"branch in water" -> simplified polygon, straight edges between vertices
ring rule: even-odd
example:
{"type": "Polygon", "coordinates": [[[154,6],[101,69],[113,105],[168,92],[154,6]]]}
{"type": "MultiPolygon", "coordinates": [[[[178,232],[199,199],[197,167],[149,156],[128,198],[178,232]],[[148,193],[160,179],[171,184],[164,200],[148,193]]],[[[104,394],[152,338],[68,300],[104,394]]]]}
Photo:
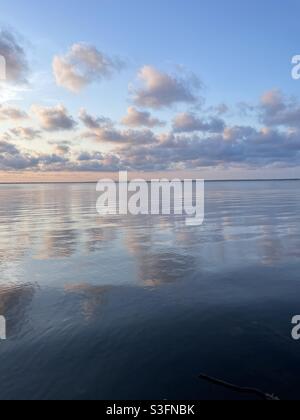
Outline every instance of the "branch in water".
{"type": "Polygon", "coordinates": [[[251,395],[255,395],[255,396],[264,400],[273,401],[277,401],[281,400],[277,397],[273,395],[265,393],[264,392],[257,389],[251,388],[246,388],[237,386],[209,376],[202,374],[198,378],[201,379],[211,383],[215,385],[221,386],[234,391],[240,393],[251,395]]]}

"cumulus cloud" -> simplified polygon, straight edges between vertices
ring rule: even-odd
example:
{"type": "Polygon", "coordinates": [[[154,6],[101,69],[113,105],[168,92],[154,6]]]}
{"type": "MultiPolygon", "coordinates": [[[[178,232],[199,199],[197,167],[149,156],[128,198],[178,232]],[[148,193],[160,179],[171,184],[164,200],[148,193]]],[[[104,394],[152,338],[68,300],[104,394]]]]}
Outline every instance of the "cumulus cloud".
{"type": "MultiPolygon", "coordinates": [[[[21,127],[17,125],[9,129],[2,135],[0,143],[0,169],[9,170],[64,171],[110,171],[127,170],[158,171],[184,169],[189,170],[205,168],[236,167],[258,168],[265,167],[291,167],[300,165],[300,126],[296,117],[300,106],[296,100],[287,97],[277,91],[271,91],[263,95],[259,104],[255,106],[253,116],[259,117],[255,124],[233,125],[225,122],[214,109],[212,117],[206,110],[205,117],[201,118],[194,112],[188,112],[177,115],[173,122],[173,129],[162,134],[157,134],[152,128],[156,127],[155,118],[148,112],[143,112],[136,108],[129,108],[126,121],[129,127],[121,127],[108,118],[93,116],[84,109],[80,109],[79,118],[84,127],[81,137],[97,142],[100,150],[90,151],[90,146],[84,147],[85,142],[80,143],[84,150],[78,151],[78,144],[72,149],[73,142],[53,140],[47,142],[54,147],[48,155],[38,151],[27,151],[30,143],[26,143],[26,150],[9,142],[13,139],[28,139],[44,137],[44,132],[31,127],[21,127]],[[103,144],[109,144],[110,153],[103,153],[103,144]]],[[[76,127],[76,123],[64,106],[60,105],[52,108],[34,106],[32,112],[38,118],[41,127],[44,131],[71,130],[76,127]]],[[[1,110],[5,117],[15,113],[1,110]]]]}
{"type": "Polygon", "coordinates": [[[5,58],[6,66],[6,78],[8,82],[18,83],[22,84],[26,83],[29,71],[29,66],[28,62],[24,48],[19,40],[17,35],[13,31],[9,30],[0,30],[0,55],[5,58]]]}
{"type": "Polygon", "coordinates": [[[8,106],[0,105],[0,121],[12,120],[13,121],[25,119],[29,118],[28,117],[27,113],[23,111],[18,108],[8,106]]]}
{"type": "Polygon", "coordinates": [[[54,153],[57,155],[63,156],[68,154],[71,152],[72,146],[72,142],[70,141],[64,140],[60,141],[54,140],[49,140],[48,143],[51,147],[52,145],[54,149],[54,153]]]}
{"type": "Polygon", "coordinates": [[[231,127],[226,127],[224,130],[223,136],[223,140],[227,142],[228,141],[235,141],[242,142],[242,141],[246,142],[247,140],[248,139],[253,137],[257,131],[253,127],[247,126],[229,126],[231,127]]]}
{"type": "Polygon", "coordinates": [[[63,170],[67,167],[69,163],[68,159],[53,153],[54,154],[45,154],[33,152],[26,152],[9,143],[4,141],[0,141],[0,170],[15,171],[22,171],[26,170],[43,171],[45,170],[50,171],[58,171],[63,170]]]}
{"type": "Polygon", "coordinates": [[[153,132],[149,129],[137,130],[130,129],[126,130],[121,130],[115,127],[114,123],[110,119],[103,117],[95,117],[87,113],[86,110],[82,109],[79,116],[80,119],[88,130],[83,133],[82,136],[84,138],[89,138],[93,140],[101,143],[130,144],[147,144],[155,142],[155,136],[153,132]]]}
{"type": "Polygon", "coordinates": [[[116,172],[123,169],[127,169],[117,155],[109,153],[103,153],[96,151],[91,152],[83,152],[79,153],[73,161],[69,161],[68,166],[69,170],[74,171],[78,171],[91,172],[95,171],[99,172],[103,171],[108,172],[116,172]]]}
{"type": "Polygon", "coordinates": [[[68,164],[68,159],[62,156],[61,156],[54,153],[53,154],[45,155],[40,155],[38,159],[38,162],[41,169],[48,170],[59,170],[62,168],[62,164],[64,166],[68,164]]]}
{"type": "Polygon", "coordinates": [[[33,105],[31,109],[32,113],[38,118],[41,128],[47,131],[71,130],[75,129],[77,124],[71,115],[69,115],[67,109],[62,105],[58,105],[55,107],[44,107],[36,105],[33,105]]]}
{"type": "Polygon", "coordinates": [[[127,115],[122,119],[122,124],[132,128],[141,127],[149,127],[147,128],[161,127],[165,125],[165,123],[160,120],[156,118],[153,118],[150,113],[146,111],[144,112],[138,110],[134,107],[129,107],[127,111],[127,115]]]}
{"type": "Polygon", "coordinates": [[[260,110],[260,117],[263,123],[267,126],[284,126],[293,128],[300,127],[300,104],[295,99],[286,97],[280,91],[276,90],[272,90],[267,92],[263,95],[261,99],[260,110]]]}
{"type": "Polygon", "coordinates": [[[15,146],[11,144],[4,141],[0,141],[0,170],[24,170],[30,168],[36,168],[39,162],[38,158],[27,153],[23,153],[15,146]]]}
{"type": "Polygon", "coordinates": [[[283,96],[281,92],[277,90],[272,90],[266,92],[262,95],[261,100],[262,107],[268,110],[272,110],[274,112],[281,110],[284,108],[284,103],[283,105],[284,100],[283,96]]]}
{"type": "Polygon", "coordinates": [[[16,127],[9,130],[9,135],[11,135],[20,139],[29,140],[33,140],[41,137],[41,131],[30,127],[16,127]]]}
{"type": "Polygon", "coordinates": [[[124,144],[133,144],[137,145],[142,144],[149,144],[155,142],[156,140],[155,134],[150,130],[119,130],[113,127],[109,128],[106,127],[102,128],[103,127],[93,130],[87,131],[83,133],[83,137],[88,138],[101,143],[124,144]]]}
{"type": "Polygon", "coordinates": [[[71,150],[71,148],[69,144],[65,143],[60,143],[62,144],[57,144],[56,147],[56,153],[59,155],[67,155],[71,150]]]}
{"type": "Polygon", "coordinates": [[[80,121],[84,124],[84,126],[91,130],[98,129],[104,127],[109,127],[113,126],[113,124],[111,120],[107,118],[103,117],[95,117],[87,113],[87,111],[83,108],[82,108],[79,113],[79,117],[80,121]]]}
{"type": "Polygon", "coordinates": [[[173,124],[173,128],[174,132],[179,133],[186,133],[199,131],[201,132],[216,133],[220,133],[224,131],[225,127],[225,123],[221,118],[213,117],[207,120],[203,120],[192,113],[181,113],[174,118],[173,124]]]}
{"type": "Polygon", "coordinates": [[[88,85],[94,82],[98,82],[103,79],[111,77],[114,73],[120,70],[124,66],[120,59],[112,58],[99,51],[96,47],[83,43],[77,43],[72,46],[66,55],[55,56],[53,60],[53,70],[56,81],[58,85],[76,93],[80,92],[84,88],[88,85]]]}
{"type": "Polygon", "coordinates": [[[6,141],[0,140],[0,170],[11,171],[41,171],[55,172],[64,171],[99,171],[114,172],[126,168],[117,154],[96,152],[88,152],[70,153],[70,147],[68,142],[62,142],[52,146],[56,149],[51,153],[47,154],[35,151],[25,151],[18,147],[6,141]]]}
{"type": "Polygon", "coordinates": [[[144,85],[144,87],[134,90],[134,100],[135,104],[142,107],[158,109],[165,107],[169,107],[175,104],[181,103],[194,104],[197,102],[197,98],[196,93],[200,86],[200,82],[195,76],[182,78],[162,72],[151,66],[144,66],[137,75],[144,85]]]}
{"type": "Polygon", "coordinates": [[[167,134],[160,137],[160,141],[155,144],[136,147],[132,146],[122,149],[122,160],[129,167],[138,170],[200,169],[204,167],[231,166],[237,165],[247,167],[256,167],[276,165],[283,165],[290,166],[300,164],[300,132],[288,133],[270,129],[257,130],[247,127],[232,127],[225,138],[225,133],[201,137],[197,135],[183,135],[167,134]]]}
{"type": "Polygon", "coordinates": [[[246,126],[234,126],[225,128],[223,133],[216,134],[212,133],[205,136],[197,134],[185,134],[167,133],[157,136],[152,135],[151,142],[132,141],[127,143],[120,143],[118,148],[114,151],[109,153],[81,151],[79,154],[69,153],[69,148],[56,149],[54,153],[46,155],[42,154],[22,152],[14,145],[4,141],[0,141],[0,169],[31,169],[53,171],[117,171],[123,169],[131,170],[156,171],[184,169],[199,169],[207,167],[259,167],[282,166],[291,167],[300,165],[300,131],[282,131],[270,128],[257,129],[246,126]]]}
{"type": "Polygon", "coordinates": [[[16,154],[18,153],[18,149],[14,145],[2,140],[0,142],[0,154],[4,154],[6,153],[12,155],[16,154]]]}

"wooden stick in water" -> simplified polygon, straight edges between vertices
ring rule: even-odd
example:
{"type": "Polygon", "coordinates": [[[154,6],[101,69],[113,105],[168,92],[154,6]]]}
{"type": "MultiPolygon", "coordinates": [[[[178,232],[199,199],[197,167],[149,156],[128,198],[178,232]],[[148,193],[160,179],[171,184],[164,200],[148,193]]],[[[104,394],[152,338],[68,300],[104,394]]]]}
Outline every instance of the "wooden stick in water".
{"type": "Polygon", "coordinates": [[[211,383],[215,385],[221,386],[236,392],[251,395],[255,395],[255,396],[264,400],[273,401],[279,401],[279,398],[273,395],[265,393],[264,392],[257,389],[253,388],[240,387],[212,377],[202,374],[198,378],[201,379],[211,383]]]}

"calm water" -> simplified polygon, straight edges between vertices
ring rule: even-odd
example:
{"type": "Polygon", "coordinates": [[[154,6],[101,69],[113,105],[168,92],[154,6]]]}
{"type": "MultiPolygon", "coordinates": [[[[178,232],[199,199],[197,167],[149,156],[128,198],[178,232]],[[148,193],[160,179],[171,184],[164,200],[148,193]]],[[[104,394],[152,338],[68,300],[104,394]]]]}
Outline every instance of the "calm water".
{"type": "Polygon", "coordinates": [[[206,220],[202,227],[186,227],[181,217],[100,217],[94,209],[97,197],[94,185],[54,185],[0,186],[0,313],[8,318],[8,340],[0,342],[0,399],[16,398],[27,399],[205,399],[240,398],[236,394],[197,380],[200,372],[242,385],[257,387],[285,398],[300,398],[300,343],[291,340],[291,318],[300,312],[300,209],[299,182],[267,182],[231,183],[206,183],[206,220]]]}

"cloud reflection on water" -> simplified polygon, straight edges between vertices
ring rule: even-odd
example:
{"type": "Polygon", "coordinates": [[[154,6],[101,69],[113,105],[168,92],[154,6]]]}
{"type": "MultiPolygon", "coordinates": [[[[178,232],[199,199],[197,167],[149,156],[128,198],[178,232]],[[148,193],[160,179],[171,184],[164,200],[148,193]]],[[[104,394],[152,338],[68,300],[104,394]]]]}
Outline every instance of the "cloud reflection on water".
{"type": "Polygon", "coordinates": [[[133,217],[102,217],[97,214],[95,207],[97,196],[94,185],[57,185],[3,186],[0,190],[1,207],[0,212],[0,266],[3,284],[32,284],[36,282],[42,287],[64,288],[69,293],[77,283],[85,291],[83,299],[86,313],[97,304],[102,304],[102,298],[96,298],[109,288],[127,284],[136,287],[153,287],[194,278],[201,278],[207,272],[219,272],[255,264],[270,266],[299,257],[300,241],[299,228],[299,199],[296,193],[298,183],[213,183],[206,186],[206,214],[204,226],[188,229],[180,217],[157,217],[153,216],[133,217]]]}

